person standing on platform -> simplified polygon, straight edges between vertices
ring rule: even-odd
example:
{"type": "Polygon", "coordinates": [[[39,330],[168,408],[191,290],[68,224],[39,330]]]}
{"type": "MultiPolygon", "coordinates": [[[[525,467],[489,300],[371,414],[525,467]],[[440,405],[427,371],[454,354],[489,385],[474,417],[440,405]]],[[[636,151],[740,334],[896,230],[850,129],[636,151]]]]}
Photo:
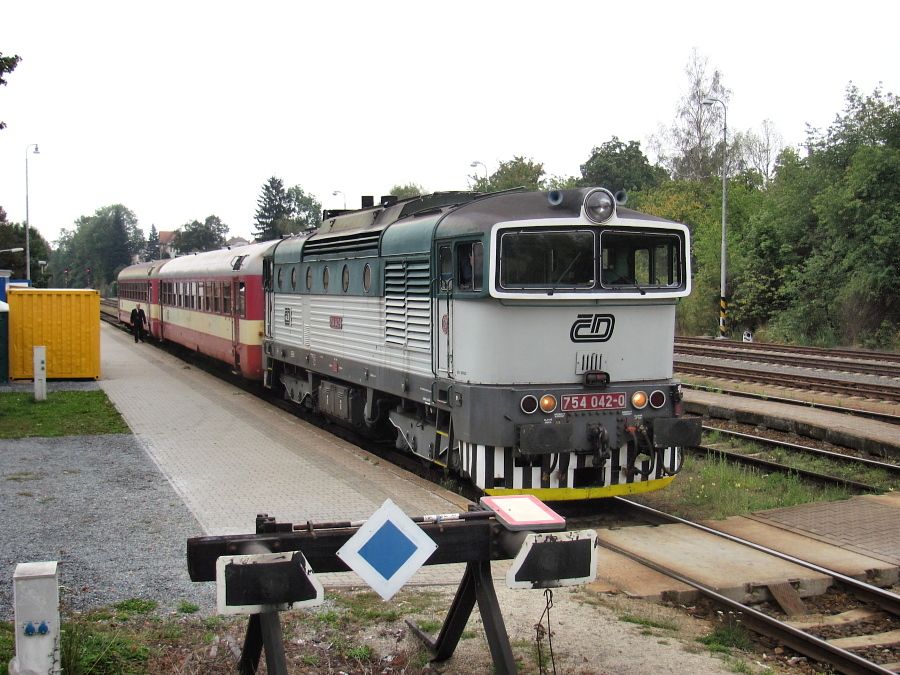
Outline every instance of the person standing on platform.
{"type": "Polygon", "coordinates": [[[136,343],[144,341],[144,327],[147,323],[146,315],[140,304],[138,304],[131,312],[130,318],[133,330],[135,344],[136,343]]]}

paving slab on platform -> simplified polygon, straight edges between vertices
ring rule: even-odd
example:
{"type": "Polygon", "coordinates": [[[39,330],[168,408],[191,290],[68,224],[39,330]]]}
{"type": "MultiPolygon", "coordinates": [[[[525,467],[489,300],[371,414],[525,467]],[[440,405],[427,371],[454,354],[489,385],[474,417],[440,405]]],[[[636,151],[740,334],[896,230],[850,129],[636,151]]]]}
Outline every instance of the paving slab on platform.
{"type": "MultiPolygon", "coordinates": [[[[831,584],[831,577],[756,551],[714,535],[699,531],[681,524],[597,530],[600,542],[613,544],[621,549],[653,561],[687,578],[709,587],[726,596],[740,602],[759,602],[770,598],[766,585],[787,582],[791,582],[802,598],[822,594],[831,584]]],[[[601,567],[598,571],[601,578],[605,572],[601,567]]],[[[653,587],[652,593],[661,592],[653,587]]]]}
{"type": "Polygon", "coordinates": [[[879,559],[874,558],[779,527],[763,521],[737,516],[723,520],[709,521],[703,523],[710,527],[750,541],[755,543],[838,572],[856,579],[884,587],[890,587],[898,582],[898,566],[879,559]]]}
{"type": "Polygon", "coordinates": [[[836,502],[815,503],[754,513],[750,518],[868,556],[896,566],[900,565],[900,493],[889,493],[881,496],[867,495],[836,502]]]}

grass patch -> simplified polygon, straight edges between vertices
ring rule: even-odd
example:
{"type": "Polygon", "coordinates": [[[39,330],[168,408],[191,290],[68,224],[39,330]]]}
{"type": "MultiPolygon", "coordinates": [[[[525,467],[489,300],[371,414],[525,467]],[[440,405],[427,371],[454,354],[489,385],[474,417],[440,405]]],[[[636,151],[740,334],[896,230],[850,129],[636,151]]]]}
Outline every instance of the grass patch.
{"type": "Polygon", "coordinates": [[[749,650],[752,646],[752,641],[749,633],[743,625],[732,622],[717,627],[709,634],[698,639],[698,642],[705,645],[711,652],[718,653],[730,654],[732,649],[749,650]]]}
{"type": "Polygon", "coordinates": [[[143,644],[142,637],[120,632],[111,628],[79,621],[63,623],[60,650],[62,671],[70,675],[122,675],[144,673],[151,650],[143,644]]]}
{"type": "Polygon", "coordinates": [[[126,620],[133,615],[141,615],[150,613],[157,608],[158,604],[156,601],[136,598],[132,598],[120,602],[113,605],[118,619],[126,620]]]}
{"type": "Polygon", "coordinates": [[[623,614],[618,617],[620,621],[631,623],[650,628],[655,628],[673,631],[677,631],[679,627],[674,621],[656,619],[652,619],[631,614],[623,614]]]}
{"type": "Polygon", "coordinates": [[[89,391],[61,391],[48,393],[46,402],[35,402],[32,393],[0,393],[0,438],[49,437],[76,435],[84,435],[130,433],[129,429],[120,415],[102,390],[89,391]]]}
{"type": "Polygon", "coordinates": [[[191,614],[195,613],[199,611],[199,605],[186,601],[181,601],[178,607],[178,611],[183,614],[191,614]]]}
{"type": "Polygon", "coordinates": [[[793,506],[805,503],[848,499],[853,494],[846,489],[807,484],[795,474],[765,473],[755,468],[736,465],[721,458],[709,458],[687,455],[678,477],[664,490],[633,496],[633,500],[691,520],[719,519],[761,510],[793,506]]]}

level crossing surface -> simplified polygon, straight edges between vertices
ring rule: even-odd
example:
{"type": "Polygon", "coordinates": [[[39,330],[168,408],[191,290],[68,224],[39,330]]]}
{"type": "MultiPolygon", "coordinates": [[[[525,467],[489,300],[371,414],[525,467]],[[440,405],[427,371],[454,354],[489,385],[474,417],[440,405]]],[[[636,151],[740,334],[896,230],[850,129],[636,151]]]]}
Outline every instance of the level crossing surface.
{"type": "Polygon", "coordinates": [[[457,512],[466,509],[464,499],[403,471],[354,446],[148,344],[137,344],[126,334],[104,325],[101,332],[102,376],[100,384],[145,447],[146,451],[195,515],[205,534],[231,534],[253,532],[256,513],[267,513],[281,521],[306,522],[367,519],[388,497],[409,515],[457,512]]]}

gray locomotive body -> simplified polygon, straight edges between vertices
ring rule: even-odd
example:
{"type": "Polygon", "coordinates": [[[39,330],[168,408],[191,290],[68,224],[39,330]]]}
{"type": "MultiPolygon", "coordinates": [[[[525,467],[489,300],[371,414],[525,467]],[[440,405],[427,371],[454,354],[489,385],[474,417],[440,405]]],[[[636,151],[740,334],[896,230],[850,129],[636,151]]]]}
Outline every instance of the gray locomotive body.
{"type": "Polygon", "coordinates": [[[395,434],[397,446],[449,468],[488,494],[533,493],[546,500],[584,499],[651,490],[667,485],[680,466],[680,446],[698,442],[699,424],[681,417],[679,385],[672,379],[675,302],[690,292],[689,235],[686,227],[619,207],[610,192],[597,188],[557,192],[443,193],[399,201],[388,198],[359,211],[332,213],[316,232],[281,241],[265,262],[266,316],[263,347],[267,386],[282,388],[286,397],[346,424],[395,434]]]}

